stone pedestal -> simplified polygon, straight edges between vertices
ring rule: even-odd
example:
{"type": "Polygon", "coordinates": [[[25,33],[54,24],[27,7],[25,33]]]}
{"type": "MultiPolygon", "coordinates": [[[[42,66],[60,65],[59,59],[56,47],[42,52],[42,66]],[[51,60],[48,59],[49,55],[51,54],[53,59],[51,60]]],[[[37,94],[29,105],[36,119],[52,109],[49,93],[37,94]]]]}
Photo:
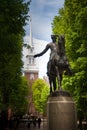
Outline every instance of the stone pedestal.
{"type": "Polygon", "coordinates": [[[68,92],[62,91],[58,91],[53,93],[49,96],[47,104],[47,110],[48,126],[48,130],[77,130],[77,117],[75,104],[72,98],[68,92]]]}

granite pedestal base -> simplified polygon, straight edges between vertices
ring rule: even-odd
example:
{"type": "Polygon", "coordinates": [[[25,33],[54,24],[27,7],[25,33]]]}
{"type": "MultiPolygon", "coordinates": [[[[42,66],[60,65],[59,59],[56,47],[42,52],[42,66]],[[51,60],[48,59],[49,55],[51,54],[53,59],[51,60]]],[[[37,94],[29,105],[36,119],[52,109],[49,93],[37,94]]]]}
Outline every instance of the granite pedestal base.
{"type": "Polygon", "coordinates": [[[48,130],[77,130],[77,117],[75,103],[69,93],[65,91],[58,91],[53,93],[49,96],[47,104],[47,110],[48,126],[48,130]]]}

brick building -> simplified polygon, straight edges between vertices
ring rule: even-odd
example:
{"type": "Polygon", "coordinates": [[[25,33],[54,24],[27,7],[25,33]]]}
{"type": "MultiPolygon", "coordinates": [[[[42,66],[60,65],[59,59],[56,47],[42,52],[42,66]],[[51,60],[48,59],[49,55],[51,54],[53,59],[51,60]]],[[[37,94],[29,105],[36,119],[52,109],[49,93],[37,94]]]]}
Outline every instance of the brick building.
{"type": "Polygon", "coordinates": [[[32,35],[31,20],[31,16],[30,19],[30,23],[29,21],[30,25],[29,23],[30,27],[30,35],[28,43],[28,45],[31,47],[27,48],[26,49],[26,54],[24,64],[24,75],[29,82],[29,95],[28,99],[29,97],[28,111],[27,112],[31,114],[34,114],[36,112],[35,109],[32,97],[32,85],[35,80],[38,79],[38,74],[39,72],[38,65],[35,58],[33,57],[34,55],[34,47],[32,35]]]}

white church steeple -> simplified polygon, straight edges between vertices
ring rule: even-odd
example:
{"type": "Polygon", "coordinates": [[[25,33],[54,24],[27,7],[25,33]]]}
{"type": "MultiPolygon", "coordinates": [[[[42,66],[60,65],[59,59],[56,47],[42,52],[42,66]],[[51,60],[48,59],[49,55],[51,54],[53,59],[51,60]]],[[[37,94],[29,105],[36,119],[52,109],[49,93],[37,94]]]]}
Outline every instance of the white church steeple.
{"type": "Polygon", "coordinates": [[[31,48],[35,46],[33,46],[33,42],[32,29],[32,21],[31,14],[29,18],[30,31],[30,40],[29,41],[31,48]]]}
{"type": "Polygon", "coordinates": [[[32,32],[32,19],[30,15],[29,18],[29,27],[30,31],[28,44],[29,46],[29,48],[27,48],[26,63],[25,64],[25,73],[24,71],[25,75],[27,74],[30,80],[33,79],[37,79],[38,77],[38,70],[39,72],[38,66],[36,62],[36,59],[32,56],[34,56],[34,46],[32,32]]]}

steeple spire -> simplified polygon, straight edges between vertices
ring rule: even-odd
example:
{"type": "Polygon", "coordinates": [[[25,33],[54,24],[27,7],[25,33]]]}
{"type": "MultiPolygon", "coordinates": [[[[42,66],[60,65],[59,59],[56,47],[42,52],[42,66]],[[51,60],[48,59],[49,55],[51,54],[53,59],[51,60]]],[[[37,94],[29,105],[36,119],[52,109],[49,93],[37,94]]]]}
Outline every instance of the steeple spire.
{"type": "Polygon", "coordinates": [[[32,23],[31,15],[29,15],[29,41],[28,41],[28,44],[31,47],[27,48],[27,53],[26,53],[27,55],[26,56],[25,70],[24,71],[26,71],[24,72],[26,76],[26,75],[29,74],[29,77],[28,78],[31,79],[31,75],[32,77],[34,76],[35,79],[37,77],[38,78],[38,72],[39,72],[39,69],[38,69],[38,64],[37,64],[37,61],[34,59],[34,51],[35,51],[34,44],[33,44],[33,37],[32,37],[32,26],[31,23],[32,23]],[[34,75],[32,76],[32,75],[34,75]],[[36,75],[36,76],[35,76],[36,75]]]}
{"type": "Polygon", "coordinates": [[[33,44],[32,31],[32,19],[30,14],[29,19],[30,31],[30,36],[29,43],[32,49],[34,47],[33,44]]]}

